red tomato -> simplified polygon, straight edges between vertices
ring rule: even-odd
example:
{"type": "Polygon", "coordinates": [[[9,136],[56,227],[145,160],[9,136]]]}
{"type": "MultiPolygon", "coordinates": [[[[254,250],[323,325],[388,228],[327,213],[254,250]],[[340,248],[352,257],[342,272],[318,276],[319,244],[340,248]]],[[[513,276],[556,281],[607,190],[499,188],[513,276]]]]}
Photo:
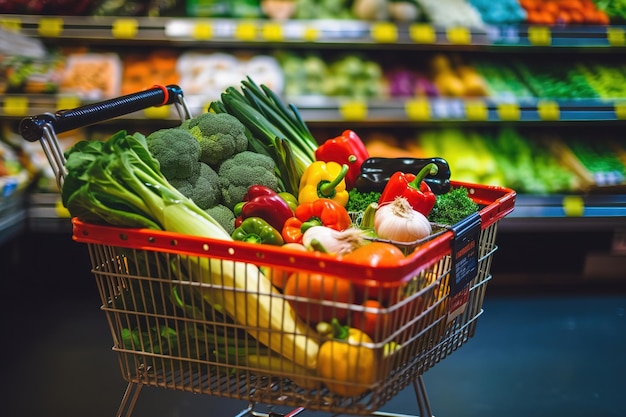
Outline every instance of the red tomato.
{"type": "Polygon", "coordinates": [[[383,306],[378,300],[367,300],[362,303],[362,307],[368,308],[364,311],[352,311],[352,321],[351,326],[356,328],[366,333],[375,341],[382,340],[385,329],[388,324],[388,316],[381,311],[369,311],[372,309],[382,310],[383,306]]]}
{"type": "Polygon", "coordinates": [[[354,298],[353,286],[350,281],[334,276],[315,273],[295,272],[289,276],[284,287],[284,295],[289,296],[308,297],[304,300],[289,300],[290,304],[299,316],[310,324],[316,324],[322,321],[330,321],[335,318],[342,322],[347,318],[349,309],[345,308],[339,308],[332,305],[322,305],[321,301],[326,301],[346,303],[352,303],[354,298]]]}
{"type": "MultiPolygon", "coordinates": [[[[395,266],[406,257],[400,248],[390,243],[375,241],[362,246],[342,256],[343,260],[373,267],[382,267],[395,266]]],[[[375,298],[382,303],[393,302],[397,299],[393,294],[397,294],[396,288],[392,286],[383,286],[378,281],[372,280],[366,284],[364,283],[355,283],[355,289],[360,297],[363,299],[375,298]]]]}

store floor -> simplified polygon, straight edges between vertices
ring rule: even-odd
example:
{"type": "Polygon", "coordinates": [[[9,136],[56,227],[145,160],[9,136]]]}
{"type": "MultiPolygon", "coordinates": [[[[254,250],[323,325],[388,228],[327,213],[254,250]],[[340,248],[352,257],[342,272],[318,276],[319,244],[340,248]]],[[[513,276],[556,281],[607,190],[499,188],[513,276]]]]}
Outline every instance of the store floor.
{"type": "MultiPolygon", "coordinates": [[[[617,288],[553,291],[504,290],[496,285],[489,287],[475,337],[424,375],[434,415],[438,417],[558,417],[622,417],[626,415],[626,291],[617,288]]],[[[45,238],[28,241],[28,251],[3,248],[0,288],[1,369],[0,414],[9,417],[85,416],[94,417],[114,416],[125,387],[120,375],[104,315],[99,309],[95,285],[88,271],[87,259],[82,247],[70,245],[55,248],[45,238]]],[[[139,397],[133,417],[233,416],[247,406],[245,402],[146,387],[139,397]]],[[[382,410],[399,414],[417,414],[414,392],[410,388],[403,391],[387,404],[382,410]]],[[[321,413],[304,412],[308,416],[328,416],[321,413]]]]}

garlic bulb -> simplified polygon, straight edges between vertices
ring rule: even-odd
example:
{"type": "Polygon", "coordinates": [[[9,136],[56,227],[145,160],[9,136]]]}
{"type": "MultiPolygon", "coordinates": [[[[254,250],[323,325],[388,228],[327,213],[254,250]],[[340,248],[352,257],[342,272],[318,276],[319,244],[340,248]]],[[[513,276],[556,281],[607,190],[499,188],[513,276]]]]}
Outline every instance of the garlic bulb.
{"type": "Polygon", "coordinates": [[[302,238],[302,244],[308,249],[314,248],[318,245],[324,248],[325,252],[333,254],[344,254],[350,252],[366,243],[365,239],[366,233],[362,230],[355,227],[351,227],[342,231],[338,231],[326,226],[313,226],[306,230],[302,238]]]}
{"type": "Polygon", "coordinates": [[[392,202],[385,204],[379,206],[375,214],[374,223],[374,228],[378,238],[391,240],[399,242],[413,242],[417,240],[422,239],[430,235],[432,231],[431,225],[427,218],[421,213],[413,209],[405,198],[401,197],[396,197],[392,202]]]}

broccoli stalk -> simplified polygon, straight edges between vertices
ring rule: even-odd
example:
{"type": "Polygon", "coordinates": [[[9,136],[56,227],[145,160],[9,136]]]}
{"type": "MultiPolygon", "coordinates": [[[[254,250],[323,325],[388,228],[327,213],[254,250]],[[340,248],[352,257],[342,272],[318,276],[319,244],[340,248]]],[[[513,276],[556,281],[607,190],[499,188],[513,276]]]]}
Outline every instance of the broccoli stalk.
{"type": "Polygon", "coordinates": [[[67,174],[61,191],[62,201],[72,216],[88,222],[103,223],[118,226],[151,228],[193,235],[201,235],[230,240],[230,236],[220,224],[170,184],[159,168],[159,163],[150,153],[144,136],[140,134],[128,135],[126,131],[119,131],[104,142],[79,143],[66,152],[66,164],[67,174]]]}

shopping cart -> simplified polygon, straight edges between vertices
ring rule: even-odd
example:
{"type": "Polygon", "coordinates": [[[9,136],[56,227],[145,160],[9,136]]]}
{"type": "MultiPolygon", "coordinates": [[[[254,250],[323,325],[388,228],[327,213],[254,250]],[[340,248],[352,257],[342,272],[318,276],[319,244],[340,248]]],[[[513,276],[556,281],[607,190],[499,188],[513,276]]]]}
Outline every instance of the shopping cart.
{"type": "MultiPolygon", "coordinates": [[[[515,192],[507,188],[452,182],[452,187],[465,187],[481,208],[478,213],[404,249],[408,254],[405,260],[391,266],[374,268],[311,252],[288,251],[280,247],[183,235],[164,231],[103,226],[72,219],[73,239],[87,245],[92,267],[123,378],[128,382],[117,415],[131,415],[143,385],[243,400],[250,404],[239,416],[293,416],[304,410],[354,415],[392,415],[379,410],[404,388],[413,384],[420,416],[432,416],[422,375],[472,338],[480,315],[494,253],[498,222],[514,209],[515,192]],[[371,339],[350,344],[336,341],[312,325],[305,335],[281,325],[271,327],[250,319],[261,312],[248,309],[250,304],[275,309],[298,305],[306,323],[318,322],[312,315],[323,311],[326,317],[344,317],[348,326],[357,314],[375,317],[371,339]],[[351,280],[359,295],[348,301],[325,297],[291,296],[259,284],[269,272],[297,273],[303,279],[319,274],[351,280]],[[368,377],[354,378],[352,364],[342,370],[319,353],[324,343],[335,343],[333,356],[347,353],[348,361],[362,361],[368,377]],[[304,348],[303,355],[318,362],[315,366],[297,361],[287,340],[293,340],[293,350],[304,348]],[[242,266],[246,276],[238,276],[236,286],[229,277],[242,266]],[[228,301],[245,314],[228,315],[228,301]],[[375,308],[360,302],[365,299],[379,301],[375,308]],[[259,411],[258,406],[270,406],[269,414],[259,411]],[[249,297],[256,297],[260,303],[248,303],[249,297]],[[198,268],[205,261],[211,268],[198,268]],[[290,409],[285,415],[276,410],[290,409]]],[[[39,140],[55,173],[60,188],[64,184],[65,160],[55,134],[93,124],[155,106],[174,104],[183,120],[191,116],[179,86],[155,87],[148,90],[83,107],[25,118],[20,125],[21,135],[30,142],[39,140]]]]}

